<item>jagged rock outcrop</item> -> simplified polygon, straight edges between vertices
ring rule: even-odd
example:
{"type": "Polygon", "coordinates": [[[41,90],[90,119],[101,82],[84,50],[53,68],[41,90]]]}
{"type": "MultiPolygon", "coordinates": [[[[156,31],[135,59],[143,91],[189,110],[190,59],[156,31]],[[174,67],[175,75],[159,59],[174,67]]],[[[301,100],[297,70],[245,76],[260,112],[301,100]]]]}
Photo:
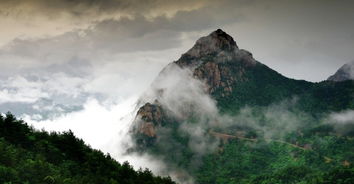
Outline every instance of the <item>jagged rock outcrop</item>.
{"type": "MultiPolygon", "coordinates": [[[[233,88],[239,82],[248,80],[245,75],[246,71],[257,65],[258,62],[254,59],[251,53],[243,49],[239,49],[236,43],[232,37],[220,29],[219,29],[206,36],[201,38],[196,42],[194,46],[173,63],[182,68],[187,68],[191,70],[194,77],[205,83],[207,88],[206,90],[211,96],[226,97],[230,96],[233,92],[233,88]]],[[[164,119],[166,118],[160,105],[147,103],[138,110],[137,119],[141,119],[141,121],[146,123],[140,123],[139,132],[150,137],[156,136],[155,126],[160,126],[164,119]]],[[[163,91],[163,89],[155,89],[158,91],[163,91]]]]}
{"type": "Polygon", "coordinates": [[[341,81],[350,80],[354,80],[354,61],[351,62],[344,65],[339,69],[337,71],[334,75],[330,76],[327,80],[332,81],[341,81]]]}
{"type": "Polygon", "coordinates": [[[137,113],[137,115],[141,117],[141,119],[147,122],[153,122],[156,124],[161,124],[161,123],[163,119],[162,114],[163,114],[161,106],[160,106],[156,104],[146,103],[145,105],[141,107],[137,113]]]}
{"type": "Polygon", "coordinates": [[[142,134],[146,135],[149,137],[155,137],[156,133],[155,126],[160,126],[162,123],[164,119],[164,114],[161,106],[157,104],[156,104],[147,103],[138,110],[136,119],[139,119],[138,124],[139,122],[138,128],[138,132],[142,134]]]}
{"type": "Polygon", "coordinates": [[[253,57],[251,53],[243,49],[239,49],[236,43],[232,37],[220,29],[218,29],[207,36],[199,39],[196,43],[189,51],[182,55],[180,59],[174,62],[174,63],[183,68],[188,67],[193,68],[193,75],[198,79],[205,82],[208,87],[207,91],[213,95],[216,91],[220,91],[222,97],[229,96],[232,92],[232,86],[237,82],[246,80],[243,75],[246,69],[255,66],[257,62],[253,57]]]}

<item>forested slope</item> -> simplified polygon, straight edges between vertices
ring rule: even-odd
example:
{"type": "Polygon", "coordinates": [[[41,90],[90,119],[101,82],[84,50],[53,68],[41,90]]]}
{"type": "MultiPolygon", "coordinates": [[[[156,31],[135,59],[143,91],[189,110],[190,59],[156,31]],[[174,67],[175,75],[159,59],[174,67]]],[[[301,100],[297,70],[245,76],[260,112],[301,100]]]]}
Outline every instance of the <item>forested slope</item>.
{"type": "Polygon", "coordinates": [[[163,184],[172,184],[171,178],[164,178],[155,176],[148,170],[143,170],[135,171],[129,163],[120,164],[109,156],[102,153],[101,151],[93,149],[88,146],[80,139],[76,138],[71,131],[62,133],[39,131],[33,129],[21,120],[17,120],[12,114],[9,113],[4,116],[0,115],[0,183],[15,184],[48,184],[54,183],[58,184],[62,183],[69,184],[129,184],[134,183],[163,184]]]}

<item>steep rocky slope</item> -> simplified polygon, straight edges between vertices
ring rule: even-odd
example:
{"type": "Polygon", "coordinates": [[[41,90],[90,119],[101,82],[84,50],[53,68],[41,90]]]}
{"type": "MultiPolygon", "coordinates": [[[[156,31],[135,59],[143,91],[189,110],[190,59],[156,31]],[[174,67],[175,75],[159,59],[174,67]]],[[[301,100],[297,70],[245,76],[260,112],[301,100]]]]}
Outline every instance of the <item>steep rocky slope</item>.
{"type": "MultiPolygon", "coordinates": [[[[138,124],[138,132],[143,133],[151,137],[156,136],[155,126],[160,126],[166,120],[174,117],[168,117],[169,113],[163,112],[166,111],[160,103],[161,99],[163,100],[167,86],[160,87],[159,83],[165,78],[170,77],[175,70],[174,68],[179,68],[187,71],[176,75],[191,75],[192,79],[186,78],[184,83],[188,83],[194,79],[202,82],[205,94],[210,96],[215,100],[220,111],[237,112],[238,109],[246,105],[267,105],[291,96],[291,95],[300,94],[312,86],[310,82],[289,79],[255,60],[250,52],[239,48],[232,37],[220,29],[218,29],[207,36],[200,38],[191,49],[184,54],[177,60],[165,67],[152,85],[152,100],[141,107],[137,113],[136,124],[138,124]]],[[[170,106],[174,104],[167,104],[170,106]]]]}
{"type": "Polygon", "coordinates": [[[174,63],[183,68],[188,67],[193,68],[193,76],[200,80],[205,81],[207,85],[207,89],[208,93],[213,95],[220,90],[222,97],[231,95],[233,85],[239,81],[247,80],[244,75],[246,70],[253,67],[257,64],[257,61],[253,58],[251,53],[245,50],[239,49],[236,43],[231,36],[227,34],[220,29],[218,29],[207,36],[199,39],[196,43],[189,51],[182,55],[180,59],[174,62],[174,63]],[[231,63],[234,68],[228,67],[227,63],[231,63]]]}

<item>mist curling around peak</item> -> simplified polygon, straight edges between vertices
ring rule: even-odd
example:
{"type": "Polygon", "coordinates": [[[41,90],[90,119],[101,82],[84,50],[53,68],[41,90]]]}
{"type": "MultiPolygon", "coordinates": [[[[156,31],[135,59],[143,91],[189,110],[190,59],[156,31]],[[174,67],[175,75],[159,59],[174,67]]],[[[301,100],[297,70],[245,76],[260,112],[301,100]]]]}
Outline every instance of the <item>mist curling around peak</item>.
{"type": "Polygon", "coordinates": [[[176,60],[165,67],[146,92],[140,99],[140,107],[132,124],[132,136],[135,141],[135,146],[131,149],[136,152],[150,154],[162,159],[167,165],[166,173],[175,176],[176,180],[185,183],[303,183],[330,181],[336,181],[341,177],[332,175],[339,172],[345,172],[352,177],[354,172],[351,166],[354,156],[352,151],[354,131],[341,131],[345,127],[352,127],[354,118],[341,124],[335,118],[344,111],[354,112],[354,80],[347,80],[340,82],[325,81],[317,83],[287,78],[256,60],[250,52],[239,48],[233,38],[219,29],[197,40],[193,47],[176,60]]]}

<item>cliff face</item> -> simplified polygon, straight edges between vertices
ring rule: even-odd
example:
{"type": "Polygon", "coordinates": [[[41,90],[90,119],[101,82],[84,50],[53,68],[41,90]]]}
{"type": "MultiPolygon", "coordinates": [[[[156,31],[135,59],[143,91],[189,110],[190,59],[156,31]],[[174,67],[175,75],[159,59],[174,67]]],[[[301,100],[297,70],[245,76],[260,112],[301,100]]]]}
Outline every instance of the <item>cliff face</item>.
{"type": "Polygon", "coordinates": [[[233,91],[233,87],[237,82],[247,80],[244,75],[245,73],[245,68],[239,68],[235,70],[234,68],[230,67],[227,65],[220,63],[208,62],[206,62],[202,65],[201,65],[194,70],[193,75],[193,76],[202,81],[204,81],[207,85],[207,90],[209,94],[214,95],[215,95],[217,91],[220,91],[220,94],[222,97],[226,97],[231,95],[233,91]]]}
{"type": "MultiPolygon", "coordinates": [[[[239,49],[233,38],[222,30],[218,29],[207,36],[200,38],[191,49],[184,54],[176,61],[171,64],[176,65],[181,68],[191,70],[193,77],[203,82],[206,87],[206,92],[212,96],[218,96],[222,98],[230,96],[233,92],[233,87],[237,85],[238,82],[248,80],[245,75],[246,71],[252,68],[259,63],[253,58],[251,53],[245,50],[239,49]]],[[[156,127],[161,125],[166,116],[163,112],[163,109],[160,105],[156,104],[147,103],[138,110],[137,118],[140,122],[138,126],[138,132],[150,137],[156,137],[156,127]]],[[[155,89],[160,92],[155,94],[160,94],[164,89],[155,89]]]]}

